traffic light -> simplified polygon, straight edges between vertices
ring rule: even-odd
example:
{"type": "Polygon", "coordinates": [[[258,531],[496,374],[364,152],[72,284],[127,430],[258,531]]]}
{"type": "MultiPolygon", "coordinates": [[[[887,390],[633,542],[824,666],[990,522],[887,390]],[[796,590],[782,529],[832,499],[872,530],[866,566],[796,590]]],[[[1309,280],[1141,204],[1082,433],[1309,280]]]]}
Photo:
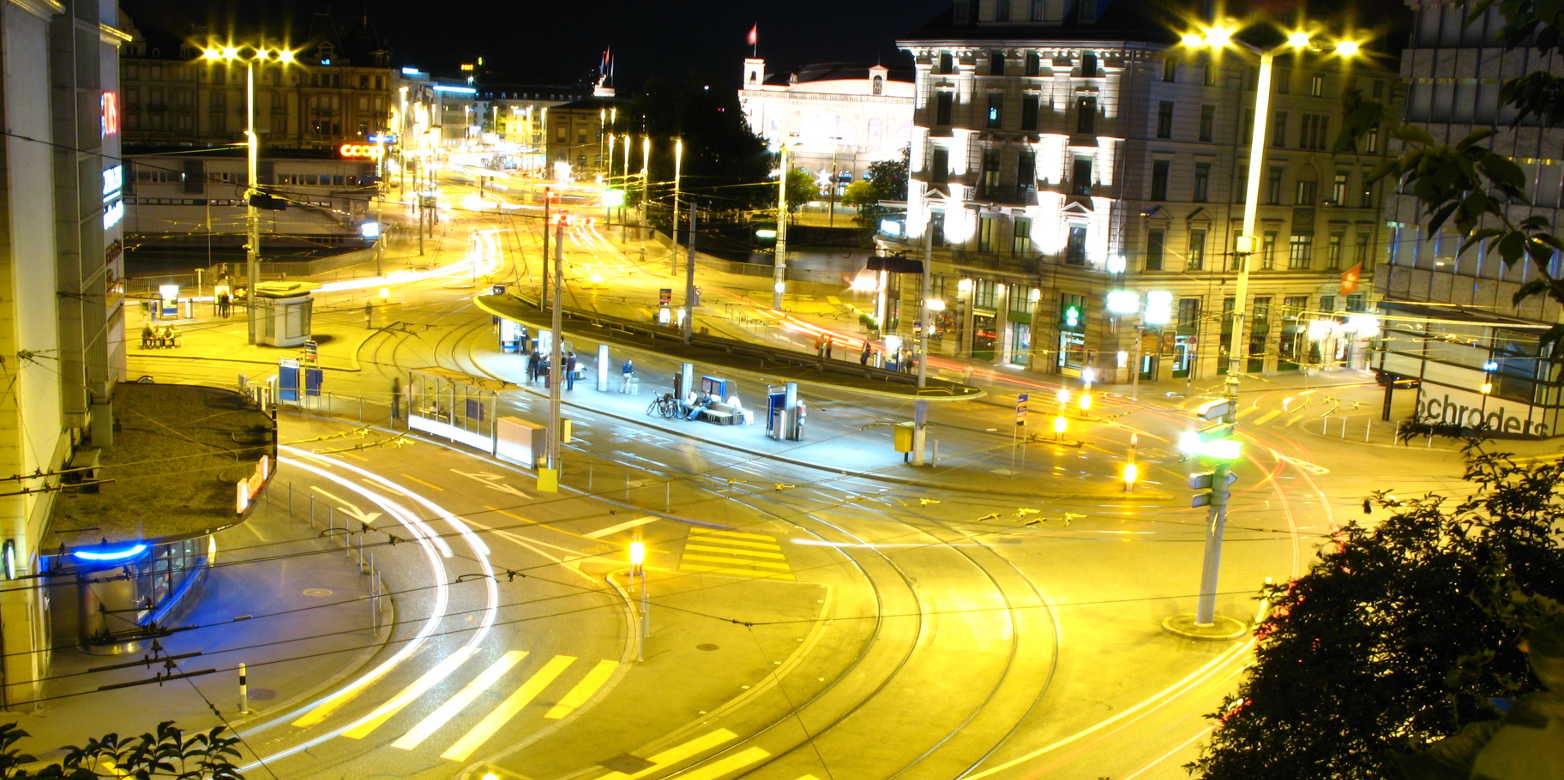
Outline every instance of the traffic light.
{"type": "Polygon", "coordinates": [[[1216,421],[1202,428],[1183,432],[1178,438],[1177,449],[1186,454],[1216,460],[1228,461],[1238,459],[1240,452],[1240,443],[1233,438],[1235,423],[1233,403],[1228,399],[1218,399],[1201,405],[1196,411],[1196,416],[1203,421],[1216,421]]]}
{"type": "Polygon", "coordinates": [[[1237,475],[1228,470],[1224,479],[1218,484],[1216,477],[1216,472],[1203,472],[1189,475],[1188,484],[1192,490],[1207,491],[1196,494],[1191,501],[1191,507],[1196,508],[1222,504],[1226,503],[1230,495],[1230,487],[1237,479],[1237,475]]]}

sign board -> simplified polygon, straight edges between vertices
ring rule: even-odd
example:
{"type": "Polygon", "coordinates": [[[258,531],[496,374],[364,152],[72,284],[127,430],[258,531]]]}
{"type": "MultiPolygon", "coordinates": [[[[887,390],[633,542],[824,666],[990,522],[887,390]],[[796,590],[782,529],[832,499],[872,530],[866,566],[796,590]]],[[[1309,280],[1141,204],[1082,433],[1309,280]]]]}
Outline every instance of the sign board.
{"type": "Polygon", "coordinates": [[[236,482],[236,514],[243,514],[249,507],[252,501],[269,479],[271,472],[271,465],[270,456],[262,455],[251,475],[236,482]]]}
{"type": "Polygon", "coordinates": [[[277,380],[278,384],[278,399],[282,401],[298,402],[299,398],[299,360],[280,360],[277,380]]]}
{"type": "Polygon", "coordinates": [[[339,153],[343,158],[352,159],[366,159],[379,160],[384,154],[384,146],[379,144],[342,144],[339,148],[339,153]]]}
{"type": "Polygon", "coordinates": [[[1533,408],[1528,404],[1495,396],[1447,387],[1425,381],[1421,384],[1416,406],[1416,419],[1422,422],[1438,424],[1453,424],[1469,428],[1485,427],[1493,432],[1544,437],[1550,436],[1550,426],[1544,421],[1532,418],[1533,408]]]}
{"type": "Polygon", "coordinates": [[[671,301],[672,289],[670,288],[659,288],[659,303],[664,306],[669,305],[671,301]]]}
{"type": "Polygon", "coordinates": [[[321,393],[321,388],[323,381],[323,370],[316,367],[304,368],[305,392],[307,396],[319,396],[321,393]]]}
{"type": "Polygon", "coordinates": [[[1016,426],[1025,426],[1028,409],[1029,394],[1022,393],[1017,395],[1016,412],[1016,426]]]}

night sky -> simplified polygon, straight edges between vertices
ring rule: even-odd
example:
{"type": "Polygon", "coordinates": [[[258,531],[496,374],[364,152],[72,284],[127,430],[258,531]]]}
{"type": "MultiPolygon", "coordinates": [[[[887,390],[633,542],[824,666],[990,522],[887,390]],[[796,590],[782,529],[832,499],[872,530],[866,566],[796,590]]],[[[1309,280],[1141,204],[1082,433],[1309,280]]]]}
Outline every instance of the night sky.
{"type": "Polygon", "coordinates": [[[586,80],[608,46],[614,51],[616,83],[631,89],[650,76],[682,77],[693,72],[717,86],[736,87],[741,76],[741,60],[750,50],[744,41],[751,25],[759,23],[759,54],[768,59],[768,69],[782,73],[812,62],[880,62],[909,69],[910,61],[894,48],[895,37],[912,31],[949,6],[950,0],[792,0],[786,3],[737,3],[730,0],[609,0],[582,2],[551,0],[452,3],[340,2],[334,4],[293,0],[193,4],[187,0],[122,0],[122,6],[139,26],[178,33],[194,21],[220,30],[265,15],[266,22],[304,30],[317,9],[330,8],[339,19],[355,21],[367,11],[371,24],[390,39],[395,65],[415,65],[438,74],[456,72],[456,64],[483,56],[496,81],[539,84],[568,84],[586,80]]]}

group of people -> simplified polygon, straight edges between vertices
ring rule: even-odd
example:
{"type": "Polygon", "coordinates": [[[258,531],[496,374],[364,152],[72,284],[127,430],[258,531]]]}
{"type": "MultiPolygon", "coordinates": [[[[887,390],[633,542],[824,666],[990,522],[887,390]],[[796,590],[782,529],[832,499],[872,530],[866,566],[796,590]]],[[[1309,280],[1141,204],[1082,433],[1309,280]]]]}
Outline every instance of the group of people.
{"type": "MultiPolygon", "coordinates": [[[[883,356],[883,363],[880,351],[875,349],[870,339],[864,339],[859,358],[860,364],[867,366],[883,367],[889,370],[911,373],[916,370],[916,358],[912,351],[904,347],[883,356]]],[[[816,339],[815,346],[818,357],[828,360],[832,358],[834,340],[829,336],[821,336],[816,339]]]]}
{"type": "MultiPolygon", "coordinates": [[[[527,384],[532,384],[541,378],[545,388],[550,387],[550,366],[551,358],[535,348],[529,348],[527,355],[527,384]]],[[[562,355],[565,383],[565,389],[573,391],[576,377],[579,366],[577,358],[573,350],[567,350],[562,355]]]]}
{"type": "Polygon", "coordinates": [[[141,334],[141,344],[143,349],[178,347],[177,336],[172,325],[157,329],[149,324],[145,324],[141,334]]]}

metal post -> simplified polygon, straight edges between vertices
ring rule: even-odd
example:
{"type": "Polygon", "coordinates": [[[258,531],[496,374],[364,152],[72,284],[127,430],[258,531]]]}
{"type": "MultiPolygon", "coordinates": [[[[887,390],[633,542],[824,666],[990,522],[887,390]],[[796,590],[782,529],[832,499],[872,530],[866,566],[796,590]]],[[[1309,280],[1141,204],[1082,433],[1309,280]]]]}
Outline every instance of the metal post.
{"type": "Polygon", "coordinates": [[[540,289],[539,306],[540,310],[547,310],[549,296],[548,291],[549,243],[551,188],[545,186],[544,209],[544,218],[542,234],[542,271],[540,289]]]}
{"type": "Polygon", "coordinates": [[[682,160],[682,138],[675,140],[675,161],[673,203],[671,215],[670,240],[672,245],[670,250],[671,268],[670,275],[677,275],[678,247],[677,237],[678,231],[679,201],[682,160]]]}
{"type": "Polygon", "coordinates": [[[1138,387],[1141,371],[1144,323],[1138,320],[1135,329],[1134,357],[1131,367],[1132,371],[1131,380],[1131,401],[1138,400],[1138,387]]]}
{"type": "Polygon", "coordinates": [[[1366,420],[1365,425],[1364,442],[1369,442],[1371,433],[1372,423],[1370,420],[1366,420]]]}
{"type": "Polygon", "coordinates": [[[239,714],[247,714],[251,712],[249,705],[247,681],[247,664],[241,661],[238,666],[239,690],[239,695],[238,710],[239,714]]]}
{"type": "Polygon", "coordinates": [[[690,221],[688,235],[687,261],[686,266],[685,313],[682,329],[683,340],[686,345],[690,343],[693,332],[693,318],[695,287],[696,235],[696,211],[695,204],[692,200],[690,207],[690,221]]]}
{"type": "MultiPolygon", "coordinates": [[[[1255,249],[1254,240],[1264,144],[1268,119],[1274,52],[1268,51],[1260,55],[1249,157],[1243,218],[1243,252],[1234,290],[1235,301],[1229,351],[1229,364],[1225,382],[1225,395],[1228,402],[1224,423],[1237,423],[1239,374],[1245,367],[1247,346],[1244,340],[1244,313],[1247,303],[1250,265],[1255,249]]],[[[1214,605],[1219,576],[1222,537],[1226,521],[1228,500],[1227,480],[1231,467],[1227,461],[1218,461],[1213,471],[1213,498],[1209,510],[1202,566],[1201,585],[1194,623],[1197,627],[1214,625],[1214,605]]]]}
{"type": "Polygon", "coordinates": [[[326,531],[328,539],[335,532],[334,515],[334,505],[328,505],[327,518],[327,524],[326,531]]]}
{"type": "Polygon", "coordinates": [[[671,480],[665,481],[665,511],[671,507],[671,480]]]}
{"type": "Polygon", "coordinates": [[[308,497],[309,524],[312,529],[314,526],[314,510],[315,502],[314,495],[310,494],[308,497]]]}
{"type": "Polygon", "coordinates": [[[777,238],[775,247],[773,281],[773,310],[783,311],[783,291],[785,287],[787,248],[787,207],[786,196],[788,172],[788,151],[785,141],[780,147],[779,154],[778,216],[777,238]]]}
{"type": "MultiPolygon", "coordinates": [[[[920,286],[919,319],[914,331],[915,347],[918,362],[917,373],[917,387],[921,390],[926,387],[927,367],[927,352],[930,333],[928,302],[931,285],[932,241],[932,218],[928,217],[924,231],[922,272],[920,286]]],[[[920,398],[915,405],[913,440],[912,465],[921,467],[924,463],[928,403],[920,398]]],[[[832,189],[833,194],[837,183],[833,180],[832,189]]]]}
{"type": "Polygon", "coordinates": [[[562,347],[563,338],[562,325],[561,291],[563,280],[563,244],[564,224],[556,227],[551,325],[552,329],[549,384],[550,396],[550,412],[548,432],[548,465],[558,480],[560,436],[562,432],[561,417],[561,389],[564,381],[563,372],[562,347]]]}
{"type": "Polygon", "coordinates": [[[257,344],[257,285],[260,276],[259,233],[259,219],[254,201],[257,194],[259,140],[254,127],[254,60],[246,60],[246,111],[247,167],[246,212],[247,234],[246,251],[248,340],[249,344],[257,344]]]}

